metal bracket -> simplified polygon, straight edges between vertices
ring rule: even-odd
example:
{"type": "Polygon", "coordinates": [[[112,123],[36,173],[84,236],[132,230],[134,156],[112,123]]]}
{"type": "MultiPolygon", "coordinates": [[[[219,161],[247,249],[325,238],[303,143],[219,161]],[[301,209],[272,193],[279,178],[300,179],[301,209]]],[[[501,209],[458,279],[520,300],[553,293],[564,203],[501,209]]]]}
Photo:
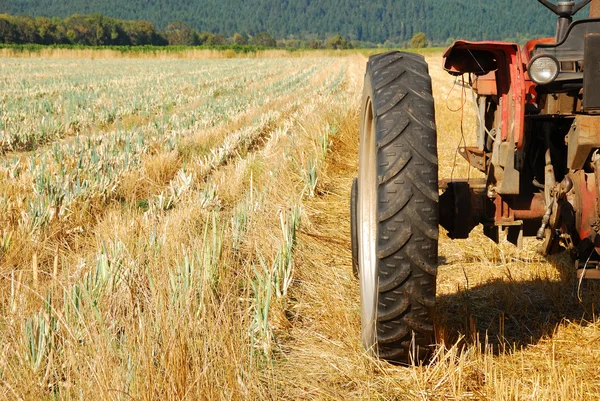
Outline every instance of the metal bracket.
{"type": "Polygon", "coordinates": [[[517,220],[508,225],[505,224],[503,225],[505,230],[507,241],[515,245],[518,249],[522,249],[523,245],[523,220],[517,220]]]}
{"type": "Polygon", "coordinates": [[[487,171],[489,163],[489,159],[487,153],[481,150],[476,147],[459,147],[458,152],[464,159],[468,161],[470,165],[479,170],[485,173],[487,171]]]}
{"type": "Polygon", "coordinates": [[[596,279],[596,280],[600,279],[599,261],[592,260],[588,261],[584,264],[584,268],[579,267],[581,264],[579,260],[575,262],[575,266],[577,270],[577,279],[596,279]]]}

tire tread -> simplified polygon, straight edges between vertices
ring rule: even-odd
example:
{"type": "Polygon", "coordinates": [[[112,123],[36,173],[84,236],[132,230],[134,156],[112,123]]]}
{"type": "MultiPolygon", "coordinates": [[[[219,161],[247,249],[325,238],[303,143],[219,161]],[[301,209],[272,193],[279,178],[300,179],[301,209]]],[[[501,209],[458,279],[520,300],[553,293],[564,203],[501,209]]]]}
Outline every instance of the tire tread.
{"type": "Polygon", "coordinates": [[[378,287],[379,297],[376,328],[378,357],[394,362],[407,363],[425,358],[433,341],[433,313],[435,302],[435,286],[437,270],[438,204],[437,172],[438,165],[433,98],[427,65],[422,56],[397,52],[390,52],[370,57],[365,78],[371,80],[377,146],[378,224],[379,239],[377,249],[379,282],[378,287]],[[416,355],[410,355],[416,349],[416,355]]]}

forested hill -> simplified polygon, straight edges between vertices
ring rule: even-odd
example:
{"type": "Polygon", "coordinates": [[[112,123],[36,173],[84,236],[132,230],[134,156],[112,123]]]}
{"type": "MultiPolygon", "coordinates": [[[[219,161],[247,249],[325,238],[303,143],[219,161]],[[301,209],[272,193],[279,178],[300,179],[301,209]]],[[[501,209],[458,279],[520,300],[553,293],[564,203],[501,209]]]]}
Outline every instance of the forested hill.
{"type": "Polygon", "coordinates": [[[1,0],[0,13],[37,16],[64,17],[74,14],[87,14],[98,13],[115,18],[145,20],[152,22],[161,30],[171,22],[182,21],[197,30],[221,34],[230,37],[236,32],[252,34],[256,32],[266,31],[276,38],[286,38],[291,36],[304,39],[340,34],[350,39],[382,43],[387,40],[397,43],[408,41],[416,32],[425,32],[429,40],[435,43],[445,43],[449,38],[482,39],[523,39],[535,36],[552,35],[555,27],[555,17],[535,0],[126,0],[1,0]]]}

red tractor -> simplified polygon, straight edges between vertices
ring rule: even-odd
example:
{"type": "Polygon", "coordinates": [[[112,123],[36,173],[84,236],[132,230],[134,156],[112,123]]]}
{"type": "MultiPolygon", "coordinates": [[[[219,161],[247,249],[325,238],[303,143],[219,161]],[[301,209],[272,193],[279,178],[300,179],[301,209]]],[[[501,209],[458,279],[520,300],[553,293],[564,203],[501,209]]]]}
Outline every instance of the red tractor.
{"type": "Polygon", "coordinates": [[[361,116],[358,178],[354,180],[351,195],[351,216],[353,265],[360,282],[363,345],[373,354],[392,362],[409,363],[425,359],[435,342],[433,325],[438,257],[438,225],[444,226],[450,238],[466,238],[474,227],[481,224],[485,235],[498,243],[500,230],[504,230],[509,241],[519,246],[524,236],[535,236],[540,242],[541,252],[548,255],[565,249],[572,253],[578,277],[600,278],[600,60],[600,0],[594,0],[590,7],[590,18],[573,21],[573,15],[593,0],[552,2],[537,0],[559,17],[555,37],[528,41],[522,49],[517,43],[456,41],[444,54],[444,67],[451,75],[465,75],[476,96],[478,111],[477,146],[460,148],[459,152],[472,166],[485,174],[483,179],[459,180],[438,180],[438,167],[434,105],[427,65],[421,56],[402,52],[392,52],[371,56],[366,67],[361,116]]]}

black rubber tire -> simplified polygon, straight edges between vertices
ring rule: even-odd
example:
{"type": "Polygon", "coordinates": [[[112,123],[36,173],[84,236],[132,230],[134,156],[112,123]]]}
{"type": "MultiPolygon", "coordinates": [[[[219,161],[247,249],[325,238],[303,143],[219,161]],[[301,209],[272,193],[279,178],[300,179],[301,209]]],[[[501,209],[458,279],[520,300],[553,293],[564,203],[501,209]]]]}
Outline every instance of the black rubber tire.
{"type": "Polygon", "coordinates": [[[357,212],[358,190],[358,179],[354,177],[352,184],[350,198],[350,215],[351,237],[352,259],[352,265],[353,273],[354,277],[358,279],[359,272],[358,259],[358,242],[357,219],[357,212]]]}
{"type": "Polygon", "coordinates": [[[438,178],[437,145],[434,104],[428,67],[422,56],[399,52],[390,52],[369,57],[365,77],[362,106],[359,159],[358,243],[361,289],[362,340],[365,347],[380,358],[396,363],[407,364],[417,363],[427,358],[435,342],[433,320],[435,301],[438,254],[438,178]]]}

